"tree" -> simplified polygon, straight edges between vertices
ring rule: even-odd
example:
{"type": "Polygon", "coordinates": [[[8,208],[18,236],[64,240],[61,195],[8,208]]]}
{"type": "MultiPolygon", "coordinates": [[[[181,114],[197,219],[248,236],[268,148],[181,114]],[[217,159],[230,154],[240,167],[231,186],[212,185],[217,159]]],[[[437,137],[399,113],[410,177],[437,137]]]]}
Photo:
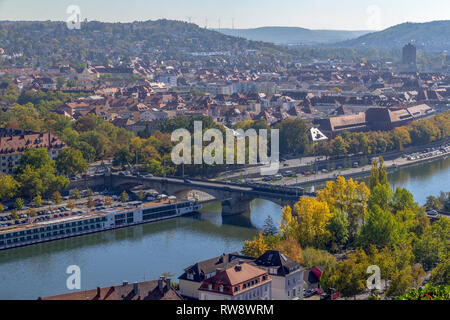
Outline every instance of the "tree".
{"type": "Polygon", "coordinates": [[[450,300],[450,288],[448,284],[436,286],[430,283],[429,283],[423,288],[411,289],[405,294],[395,299],[398,300],[450,300]]]}
{"type": "Polygon", "coordinates": [[[324,250],[321,250],[310,247],[303,249],[303,255],[304,265],[309,268],[320,266],[334,265],[336,263],[336,259],[333,255],[328,252],[324,250]]]}
{"type": "Polygon", "coordinates": [[[89,197],[93,197],[93,192],[89,187],[86,191],[87,196],[89,197]]]}
{"type": "Polygon", "coordinates": [[[367,247],[371,245],[374,245],[380,248],[392,246],[398,242],[398,238],[402,233],[401,228],[391,213],[382,209],[376,204],[369,212],[366,223],[362,228],[358,238],[358,241],[362,246],[367,247]]]}
{"type": "Polygon", "coordinates": [[[425,206],[428,209],[441,210],[443,205],[439,198],[434,196],[430,196],[426,198],[428,199],[427,200],[425,206]]]}
{"type": "Polygon", "coordinates": [[[270,249],[268,245],[267,245],[263,236],[260,232],[257,237],[256,237],[251,241],[246,241],[242,250],[242,254],[249,257],[254,257],[256,258],[260,256],[270,249]]]}
{"type": "Polygon", "coordinates": [[[93,198],[90,196],[88,199],[87,203],[87,207],[90,209],[92,209],[95,205],[93,198]]]}
{"type": "Polygon", "coordinates": [[[347,218],[345,214],[342,210],[335,210],[333,216],[328,224],[327,228],[331,235],[332,240],[339,250],[341,250],[343,246],[347,243],[349,236],[349,223],[347,218]]]}
{"type": "Polygon", "coordinates": [[[24,207],[24,202],[22,198],[17,198],[15,202],[15,208],[18,210],[22,210],[24,207]]]}
{"type": "Polygon", "coordinates": [[[0,199],[10,199],[14,197],[17,193],[19,189],[20,185],[19,184],[11,175],[6,175],[8,176],[1,177],[0,180],[0,199]]]}
{"type": "Polygon", "coordinates": [[[321,287],[327,292],[331,293],[332,289],[339,293],[344,297],[351,297],[363,292],[366,288],[367,276],[366,272],[369,265],[370,265],[368,257],[363,250],[357,250],[354,254],[349,254],[346,260],[339,262],[333,266],[329,265],[325,269],[320,280],[321,287]]]}
{"type": "Polygon", "coordinates": [[[29,208],[27,212],[28,216],[31,217],[35,217],[37,215],[35,210],[33,208],[29,208]]]}
{"type": "Polygon", "coordinates": [[[40,194],[36,195],[33,199],[33,202],[34,206],[38,208],[42,206],[42,198],[40,194]]]}
{"type": "Polygon", "coordinates": [[[75,207],[75,203],[71,200],[69,200],[67,204],[67,206],[70,210],[71,212],[75,207]]]}
{"type": "Polygon", "coordinates": [[[86,172],[88,167],[87,161],[84,159],[82,154],[80,150],[72,148],[66,148],[61,151],[56,160],[56,167],[59,172],[64,174],[69,177],[76,174],[82,174],[86,172]]]}
{"type": "Polygon", "coordinates": [[[369,184],[370,190],[372,190],[379,184],[383,185],[388,184],[387,171],[387,170],[384,164],[384,160],[383,157],[379,157],[379,162],[375,159],[372,164],[372,166],[370,180],[369,184]]]}
{"type": "Polygon", "coordinates": [[[329,221],[332,217],[327,203],[313,199],[302,198],[299,202],[294,205],[295,216],[293,216],[290,207],[285,208],[280,226],[280,233],[285,238],[293,237],[299,241],[300,245],[304,247],[309,246],[318,247],[322,247],[329,238],[329,234],[326,228],[329,221]]]}
{"type": "Polygon", "coordinates": [[[450,259],[446,259],[441,263],[437,264],[436,268],[432,271],[431,280],[431,282],[435,285],[448,285],[450,282],[450,259]]]}
{"type": "Polygon", "coordinates": [[[60,193],[61,192],[55,191],[52,195],[52,199],[55,204],[60,204],[62,201],[62,197],[60,193]]]}
{"type": "Polygon", "coordinates": [[[411,286],[413,282],[413,279],[411,273],[407,270],[396,270],[391,280],[389,287],[386,292],[387,297],[397,297],[402,295],[406,293],[406,292],[411,286]]]}
{"type": "Polygon", "coordinates": [[[105,204],[106,206],[110,206],[112,205],[112,201],[110,197],[108,196],[106,197],[105,198],[105,204]]]}
{"type": "Polygon", "coordinates": [[[337,157],[340,156],[347,154],[348,150],[348,145],[346,141],[340,136],[337,137],[331,141],[331,149],[332,155],[337,156],[337,157]]]}
{"type": "Polygon", "coordinates": [[[277,234],[278,232],[278,230],[271,216],[268,216],[265,221],[264,223],[263,234],[265,236],[272,236],[277,234]]]}
{"type": "Polygon", "coordinates": [[[81,199],[81,194],[79,190],[77,189],[76,188],[73,192],[73,199],[77,200],[81,199]]]}
{"type": "Polygon", "coordinates": [[[349,222],[349,238],[354,239],[361,224],[365,221],[365,217],[367,213],[368,202],[370,194],[370,191],[365,184],[356,182],[351,179],[346,180],[344,177],[338,177],[336,181],[328,181],[324,189],[317,191],[317,200],[326,202],[330,208],[330,210],[342,210],[346,215],[349,222]]]}
{"type": "Polygon", "coordinates": [[[13,209],[11,213],[11,215],[10,215],[13,220],[18,220],[19,218],[19,216],[17,212],[17,209],[13,209]]]}
{"type": "Polygon", "coordinates": [[[0,212],[1,214],[4,210],[4,207],[2,203],[0,203],[0,212]]]}
{"type": "Polygon", "coordinates": [[[145,193],[141,190],[139,190],[138,194],[138,198],[141,202],[145,197],[145,193]]]}
{"type": "Polygon", "coordinates": [[[306,150],[310,143],[309,137],[308,135],[309,131],[306,123],[303,119],[297,118],[295,119],[287,119],[282,121],[277,127],[280,131],[280,152],[283,154],[303,154],[306,150]]]}
{"type": "Polygon", "coordinates": [[[128,193],[124,190],[121,195],[121,202],[124,203],[128,202],[129,201],[129,197],[128,193]]]}
{"type": "Polygon", "coordinates": [[[292,238],[287,238],[289,239],[284,239],[278,243],[275,247],[275,250],[277,250],[281,252],[291,259],[301,264],[305,263],[304,262],[303,255],[303,251],[297,240],[296,240],[292,238]]]}
{"type": "Polygon", "coordinates": [[[33,148],[31,149],[27,149],[22,155],[19,162],[19,166],[16,168],[16,172],[21,173],[28,165],[33,169],[39,169],[45,167],[49,165],[54,165],[50,158],[48,152],[46,148],[33,148]]]}

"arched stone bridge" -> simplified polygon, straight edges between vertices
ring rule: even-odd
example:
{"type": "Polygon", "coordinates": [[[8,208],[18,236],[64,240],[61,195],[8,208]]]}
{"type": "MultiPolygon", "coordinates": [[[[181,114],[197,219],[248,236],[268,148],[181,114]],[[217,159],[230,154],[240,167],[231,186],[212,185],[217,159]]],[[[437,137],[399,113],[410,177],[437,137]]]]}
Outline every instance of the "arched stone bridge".
{"type": "Polygon", "coordinates": [[[70,188],[78,188],[88,187],[92,188],[104,185],[105,187],[117,190],[124,189],[139,185],[152,189],[164,194],[177,196],[190,191],[200,191],[208,194],[212,196],[218,201],[222,202],[222,210],[225,215],[241,214],[249,209],[250,202],[255,199],[263,199],[271,201],[281,206],[292,206],[302,197],[310,197],[315,195],[305,193],[302,188],[264,185],[233,184],[206,180],[184,179],[172,177],[151,177],[147,178],[135,176],[129,176],[110,174],[112,175],[98,176],[81,182],[79,187],[76,181],[71,184],[70,188]]]}

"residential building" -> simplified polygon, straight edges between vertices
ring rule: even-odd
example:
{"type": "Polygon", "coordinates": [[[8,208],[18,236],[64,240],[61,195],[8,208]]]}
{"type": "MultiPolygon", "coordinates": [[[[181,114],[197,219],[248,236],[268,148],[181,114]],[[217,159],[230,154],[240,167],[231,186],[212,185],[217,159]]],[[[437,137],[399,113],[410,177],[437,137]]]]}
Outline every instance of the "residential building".
{"type": "Polygon", "coordinates": [[[282,252],[271,250],[266,252],[261,256],[255,260],[252,264],[267,271],[272,280],[271,289],[272,300],[299,300],[303,299],[303,293],[304,283],[303,279],[304,275],[304,268],[297,262],[285,256],[282,252]]]}
{"type": "Polygon", "coordinates": [[[51,133],[39,133],[27,131],[8,129],[0,129],[0,171],[7,174],[13,173],[13,169],[18,165],[23,152],[28,149],[33,148],[46,148],[51,159],[55,160],[59,153],[65,148],[65,144],[61,140],[51,133]]]}
{"type": "Polygon", "coordinates": [[[80,301],[93,300],[184,300],[171,285],[171,280],[162,277],[158,280],[143,282],[137,282],[129,285],[125,280],[121,286],[114,286],[85,291],[81,291],[77,292],[54,296],[44,298],[40,298],[37,300],[55,300],[59,301],[72,300],[80,301]]]}
{"type": "Polygon", "coordinates": [[[272,284],[272,280],[267,271],[247,263],[240,263],[234,266],[219,272],[214,276],[203,281],[198,291],[200,300],[271,300],[272,284]]]}
{"type": "Polygon", "coordinates": [[[203,281],[216,275],[218,271],[227,269],[236,265],[241,261],[248,262],[255,260],[253,258],[242,256],[237,253],[232,253],[230,254],[224,254],[218,257],[203,261],[198,262],[185,269],[183,274],[178,278],[179,280],[180,292],[182,296],[191,299],[199,299],[199,289],[203,281]]]}

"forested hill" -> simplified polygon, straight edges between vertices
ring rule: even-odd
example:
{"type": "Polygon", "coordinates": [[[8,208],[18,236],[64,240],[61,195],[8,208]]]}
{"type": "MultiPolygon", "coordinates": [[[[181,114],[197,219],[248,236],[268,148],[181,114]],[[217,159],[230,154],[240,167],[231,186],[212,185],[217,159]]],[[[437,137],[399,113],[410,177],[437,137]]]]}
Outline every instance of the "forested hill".
{"type": "Polygon", "coordinates": [[[342,41],[355,38],[368,33],[371,31],[352,31],[330,30],[313,30],[296,27],[260,27],[262,28],[248,29],[221,29],[220,32],[231,36],[236,36],[245,38],[250,40],[270,42],[281,45],[292,44],[304,44],[302,45],[313,44],[328,43],[342,41]]]}
{"type": "Polygon", "coordinates": [[[368,34],[355,39],[333,44],[337,47],[354,48],[366,47],[381,48],[387,48],[402,47],[407,43],[411,42],[417,46],[417,48],[423,51],[435,52],[450,51],[450,20],[446,20],[444,21],[436,21],[425,23],[405,23],[397,25],[382,31],[368,34]]]}
{"type": "Polygon", "coordinates": [[[54,56],[63,59],[69,58],[74,56],[83,61],[87,59],[97,61],[103,59],[107,56],[136,56],[144,53],[162,57],[168,59],[176,59],[193,53],[216,52],[227,52],[245,54],[250,50],[258,50],[258,52],[285,56],[290,54],[288,50],[270,43],[256,42],[225,35],[214,31],[201,28],[197,25],[179,21],[163,20],[128,23],[114,23],[92,22],[82,23],[80,30],[69,30],[65,22],[0,22],[0,48],[4,49],[7,54],[22,53],[27,57],[33,56],[37,57],[54,56]]]}

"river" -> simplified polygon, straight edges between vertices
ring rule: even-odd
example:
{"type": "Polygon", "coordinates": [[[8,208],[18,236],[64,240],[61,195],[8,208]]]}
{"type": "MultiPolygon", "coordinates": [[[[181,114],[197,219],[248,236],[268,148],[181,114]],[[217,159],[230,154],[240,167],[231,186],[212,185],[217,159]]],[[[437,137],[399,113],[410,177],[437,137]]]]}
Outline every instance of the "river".
{"type": "MultiPolygon", "coordinates": [[[[281,208],[272,202],[261,200],[252,201],[250,212],[243,215],[223,218],[218,204],[211,204],[205,207],[200,214],[156,223],[100,233],[0,252],[0,299],[36,299],[40,296],[46,296],[67,293],[66,281],[69,275],[65,273],[68,266],[77,265],[81,270],[81,284],[82,290],[121,284],[123,280],[131,282],[158,279],[161,274],[166,273],[172,274],[175,278],[182,274],[183,269],[198,261],[240,250],[245,240],[251,239],[263,227],[265,218],[270,215],[274,221],[279,221],[281,216],[281,208]]],[[[399,169],[389,174],[390,183],[395,187],[401,186],[410,190],[420,204],[424,204],[428,195],[439,195],[441,190],[450,191],[450,158],[399,169]]]]}

